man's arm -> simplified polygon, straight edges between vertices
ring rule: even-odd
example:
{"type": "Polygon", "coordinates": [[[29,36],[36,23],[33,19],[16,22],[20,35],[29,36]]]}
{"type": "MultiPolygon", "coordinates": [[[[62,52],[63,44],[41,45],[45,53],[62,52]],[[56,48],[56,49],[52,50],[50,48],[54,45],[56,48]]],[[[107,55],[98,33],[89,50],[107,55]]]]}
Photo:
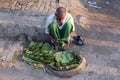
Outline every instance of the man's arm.
{"type": "Polygon", "coordinates": [[[55,39],[49,34],[47,34],[48,38],[50,38],[50,41],[51,39],[54,43],[55,41],[55,39]]]}
{"type": "Polygon", "coordinates": [[[70,34],[70,36],[76,36],[76,32],[75,31],[71,31],[70,34]]]}

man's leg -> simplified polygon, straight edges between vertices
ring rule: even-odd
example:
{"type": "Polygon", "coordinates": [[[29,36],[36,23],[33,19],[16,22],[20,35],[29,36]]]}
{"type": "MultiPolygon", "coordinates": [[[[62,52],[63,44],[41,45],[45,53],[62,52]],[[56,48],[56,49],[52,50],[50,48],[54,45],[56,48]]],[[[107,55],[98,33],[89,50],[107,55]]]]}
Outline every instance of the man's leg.
{"type": "Polygon", "coordinates": [[[72,30],[73,26],[70,22],[66,22],[64,25],[62,30],[61,31],[60,36],[61,34],[61,39],[66,39],[67,41],[68,37],[69,39],[70,33],[72,30]]]}
{"type": "Polygon", "coordinates": [[[48,27],[49,32],[52,37],[56,39],[60,39],[60,34],[57,23],[53,23],[55,22],[51,23],[48,27]]]}
{"type": "Polygon", "coordinates": [[[71,23],[67,22],[68,23],[65,23],[62,30],[60,31],[61,39],[60,43],[63,48],[66,44],[65,44],[66,42],[69,46],[69,40],[70,32],[71,32],[73,27],[71,23]]]}

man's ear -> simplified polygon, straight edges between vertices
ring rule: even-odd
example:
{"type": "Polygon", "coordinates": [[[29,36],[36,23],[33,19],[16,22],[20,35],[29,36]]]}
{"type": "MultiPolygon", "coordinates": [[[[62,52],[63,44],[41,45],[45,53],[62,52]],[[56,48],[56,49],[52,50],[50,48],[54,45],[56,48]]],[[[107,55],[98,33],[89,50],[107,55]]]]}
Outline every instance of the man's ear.
{"type": "Polygon", "coordinates": [[[57,16],[56,12],[55,15],[56,16],[57,16]]]}
{"type": "Polygon", "coordinates": [[[55,16],[58,16],[58,14],[59,13],[55,12],[55,16]]]}

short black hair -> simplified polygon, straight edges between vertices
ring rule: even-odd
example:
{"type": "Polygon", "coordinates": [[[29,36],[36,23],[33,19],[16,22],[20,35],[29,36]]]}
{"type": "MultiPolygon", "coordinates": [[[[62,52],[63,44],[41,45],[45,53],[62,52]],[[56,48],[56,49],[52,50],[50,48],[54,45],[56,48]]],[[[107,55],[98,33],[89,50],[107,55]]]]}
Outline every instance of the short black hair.
{"type": "Polygon", "coordinates": [[[58,7],[56,10],[56,14],[55,12],[56,16],[67,14],[66,13],[66,9],[63,7],[58,7]]]}

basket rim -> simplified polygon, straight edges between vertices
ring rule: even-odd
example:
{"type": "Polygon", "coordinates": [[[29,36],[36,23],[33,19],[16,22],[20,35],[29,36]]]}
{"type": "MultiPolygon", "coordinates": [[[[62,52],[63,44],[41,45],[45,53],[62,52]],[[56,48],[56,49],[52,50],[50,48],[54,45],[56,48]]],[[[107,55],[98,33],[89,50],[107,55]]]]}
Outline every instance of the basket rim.
{"type": "Polygon", "coordinates": [[[80,56],[74,55],[79,58],[80,58],[78,63],[80,64],[76,67],[71,69],[60,70],[50,65],[48,65],[46,66],[52,69],[52,70],[59,71],[68,71],[73,70],[79,67],[81,64],[84,58],[80,56]]]}

